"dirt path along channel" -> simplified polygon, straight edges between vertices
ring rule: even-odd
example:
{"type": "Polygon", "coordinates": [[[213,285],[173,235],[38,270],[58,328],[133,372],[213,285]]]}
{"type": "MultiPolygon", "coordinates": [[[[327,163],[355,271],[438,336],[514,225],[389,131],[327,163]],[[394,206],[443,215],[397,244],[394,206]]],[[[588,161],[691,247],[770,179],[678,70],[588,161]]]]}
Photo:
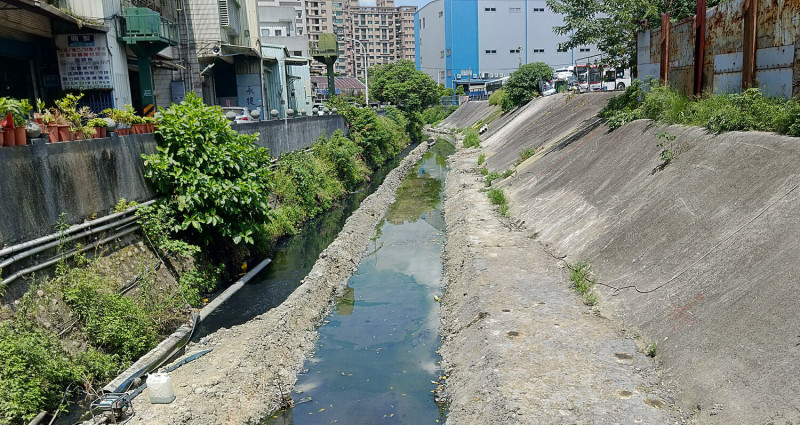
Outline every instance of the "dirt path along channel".
{"type": "Polygon", "coordinates": [[[653,363],[612,321],[600,316],[597,310],[583,304],[582,298],[569,288],[566,271],[544,249],[523,224],[501,216],[487,198],[483,176],[477,172],[478,149],[462,150],[451,156],[451,168],[446,185],[445,216],[448,228],[445,247],[445,294],[442,301],[443,337],[441,352],[451,403],[447,421],[449,425],[474,424],[682,424],[681,413],[672,408],[674,397],[660,385],[653,363]]]}

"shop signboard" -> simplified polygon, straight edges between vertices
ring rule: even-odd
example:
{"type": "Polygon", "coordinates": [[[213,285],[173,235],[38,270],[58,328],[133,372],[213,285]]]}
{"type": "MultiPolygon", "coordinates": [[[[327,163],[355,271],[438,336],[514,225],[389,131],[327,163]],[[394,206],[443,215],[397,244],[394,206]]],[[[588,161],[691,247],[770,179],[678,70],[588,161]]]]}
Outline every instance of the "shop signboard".
{"type": "Polygon", "coordinates": [[[62,89],[67,90],[112,89],[111,70],[111,60],[106,42],[106,34],[65,34],[56,36],[56,43],[58,50],[58,60],[62,89]]]}

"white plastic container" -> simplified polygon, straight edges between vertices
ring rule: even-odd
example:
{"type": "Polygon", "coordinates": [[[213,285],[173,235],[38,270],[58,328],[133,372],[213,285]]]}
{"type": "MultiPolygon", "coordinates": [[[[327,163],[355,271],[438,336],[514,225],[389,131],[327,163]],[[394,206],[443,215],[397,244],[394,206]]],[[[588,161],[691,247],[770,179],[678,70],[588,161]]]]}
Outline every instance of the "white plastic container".
{"type": "Polygon", "coordinates": [[[151,404],[168,404],[175,400],[176,397],[173,390],[171,377],[165,373],[154,373],[149,375],[146,381],[148,391],[151,404]]]}

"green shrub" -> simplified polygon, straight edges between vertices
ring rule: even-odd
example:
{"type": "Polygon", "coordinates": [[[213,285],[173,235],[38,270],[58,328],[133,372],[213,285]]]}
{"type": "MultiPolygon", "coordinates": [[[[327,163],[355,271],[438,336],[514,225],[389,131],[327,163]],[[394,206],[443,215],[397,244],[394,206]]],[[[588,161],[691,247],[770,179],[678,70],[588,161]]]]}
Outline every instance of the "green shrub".
{"type": "Polygon", "coordinates": [[[435,125],[439,123],[453,113],[459,106],[448,106],[438,105],[429,108],[423,111],[421,116],[422,120],[425,124],[435,125]]]}
{"type": "Polygon", "coordinates": [[[572,288],[582,295],[585,304],[591,306],[597,304],[597,295],[594,293],[593,288],[596,283],[596,278],[592,275],[591,266],[588,262],[582,260],[570,267],[570,279],[572,282],[572,288]]]}
{"type": "Polygon", "coordinates": [[[42,410],[52,410],[57,408],[62,394],[66,386],[77,380],[77,375],[67,356],[63,351],[55,335],[34,328],[8,322],[0,322],[0,424],[9,424],[28,423],[42,410]]]}
{"type": "Polygon", "coordinates": [[[519,157],[515,164],[515,166],[517,166],[528,159],[536,154],[537,150],[533,148],[528,148],[519,153],[519,157]]]}
{"type": "Polygon", "coordinates": [[[464,132],[465,136],[463,142],[464,148],[469,148],[480,147],[480,140],[478,132],[474,129],[470,128],[464,132]]]}
{"type": "Polygon", "coordinates": [[[506,198],[504,192],[500,189],[490,189],[487,194],[492,204],[499,206],[499,212],[504,216],[508,216],[508,207],[506,198]]]}
{"type": "Polygon", "coordinates": [[[336,178],[336,172],[331,164],[308,152],[302,151],[295,151],[283,155],[280,160],[274,176],[272,189],[281,205],[297,207],[303,214],[303,219],[313,217],[332,206],[333,202],[345,192],[342,182],[336,178]]]}
{"type": "Polygon", "coordinates": [[[501,178],[501,174],[494,172],[488,172],[488,169],[485,175],[485,183],[487,187],[491,185],[493,181],[498,179],[501,178]]]}
{"type": "Polygon", "coordinates": [[[243,243],[252,244],[254,235],[260,224],[269,220],[270,210],[268,206],[270,172],[268,167],[270,158],[268,150],[255,145],[256,136],[241,134],[233,130],[219,107],[206,106],[196,94],[189,94],[186,100],[163,111],[159,128],[157,133],[159,141],[158,153],[144,156],[147,177],[153,181],[160,193],[166,196],[170,214],[175,218],[176,230],[192,232],[197,238],[210,245],[216,243],[222,238],[237,244],[243,243]]]}
{"type": "Polygon", "coordinates": [[[770,131],[800,137],[800,102],[796,99],[789,100],[767,97],[757,88],[748,89],[742,93],[709,95],[693,100],[671,88],[652,81],[647,94],[642,90],[640,82],[636,81],[621,95],[610,100],[599,116],[608,120],[609,127],[613,130],[628,122],[644,118],[667,124],[679,124],[703,127],[717,133],[732,131],[770,131]]]}
{"type": "Polygon", "coordinates": [[[505,92],[507,92],[510,103],[514,107],[524,104],[534,97],[540,95],[539,90],[539,82],[543,80],[548,80],[552,79],[553,69],[543,62],[533,62],[521,66],[510,75],[504,87],[505,92]]]}
{"type": "Polygon", "coordinates": [[[480,166],[485,162],[486,156],[484,153],[481,153],[479,156],[477,161],[477,165],[480,166]]]}
{"type": "Polygon", "coordinates": [[[362,150],[356,143],[344,136],[340,130],[337,130],[329,139],[323,135],[319,138],[317,143],[313,147],[314,155],[318,158],[328,161],[332,166],[335,171],[337,177],[346,189],[351,191],[355,189],[365,182],[369,174],[369,170],[364,161],[360,159],[362,150]]]}

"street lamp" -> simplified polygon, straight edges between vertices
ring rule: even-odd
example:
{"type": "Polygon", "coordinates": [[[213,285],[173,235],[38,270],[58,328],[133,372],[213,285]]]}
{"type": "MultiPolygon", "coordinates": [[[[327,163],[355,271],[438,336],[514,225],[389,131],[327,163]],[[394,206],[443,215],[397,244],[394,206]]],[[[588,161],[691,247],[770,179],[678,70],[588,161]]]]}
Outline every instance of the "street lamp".
{"type": "Polygon", "coordinates": [[[342,41],[348,40],[352,41],[356,43],[362,48],[364,56],[364,63],[365,83],[366,89],[365,93],[366,101],[367,106],[369,106],[369,99],[368,76],[368,71],[367,67],[368,63],[367,62],[368,58],[367,54],[367,50],[363,43],[358,40],[354,38],[346,37],[341,37],[342,41]]]}

